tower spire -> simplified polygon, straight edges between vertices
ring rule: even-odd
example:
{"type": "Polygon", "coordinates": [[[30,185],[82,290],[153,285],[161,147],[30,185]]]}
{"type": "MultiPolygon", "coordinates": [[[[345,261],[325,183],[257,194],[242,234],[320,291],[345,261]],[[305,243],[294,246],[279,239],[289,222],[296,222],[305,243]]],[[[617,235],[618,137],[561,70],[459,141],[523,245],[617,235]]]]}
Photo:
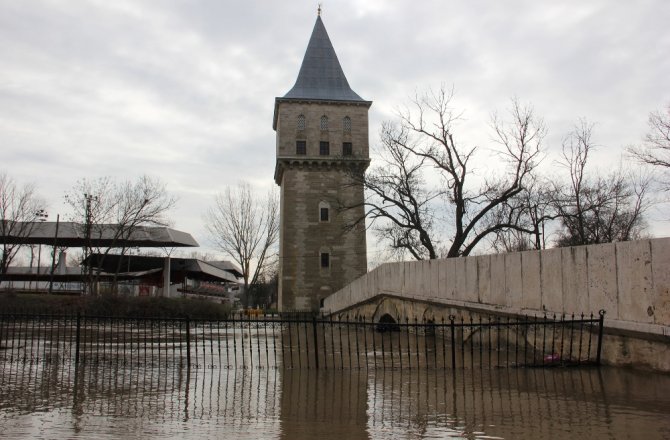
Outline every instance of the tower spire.
{"type": "Polygon", "coordinates": [[[318,14],[314,28],[308,44],[295,86],[282,98],[324,100],[334,100],[364,102],[364,100],[351,89],[340,64],[321,17],[321,5],[319,5],[318,14]]]}

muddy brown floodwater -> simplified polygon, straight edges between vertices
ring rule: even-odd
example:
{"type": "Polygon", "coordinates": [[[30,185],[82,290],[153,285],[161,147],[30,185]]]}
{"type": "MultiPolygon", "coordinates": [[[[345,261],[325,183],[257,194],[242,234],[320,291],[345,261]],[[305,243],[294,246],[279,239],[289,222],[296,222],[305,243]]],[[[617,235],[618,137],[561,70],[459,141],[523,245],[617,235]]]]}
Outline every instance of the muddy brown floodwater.
{"type": "Polygon", "coordinates": [[[75,369],[71,362],[13,362],[0,363],[0,437],[10,439],[45,438],[124,438],[151,439],[174,438],[196,439],[211,438],[260,439],[389,439],[393,438],[544,439],[666,439],[670,438],[670,376],[605,367],[516,369],[478,368],[453,371],[441,369],[319,370],[274,368],[224,369],[204,366],[188,369],[156,364],[145,366],[106,364],[83,365],[75,369]]]}

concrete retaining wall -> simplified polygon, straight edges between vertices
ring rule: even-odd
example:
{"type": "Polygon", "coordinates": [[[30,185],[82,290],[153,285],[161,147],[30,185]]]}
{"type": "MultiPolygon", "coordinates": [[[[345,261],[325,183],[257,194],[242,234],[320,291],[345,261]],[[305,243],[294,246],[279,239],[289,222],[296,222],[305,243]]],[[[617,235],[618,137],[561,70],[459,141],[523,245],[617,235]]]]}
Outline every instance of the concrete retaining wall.
{"type": "Polygon", "coordinates": [[[323,311],[327,313],[337,313],[381,295],[392,295],[414,300],[517,314],[556,313],[575,314],[595,312],[603,308],[606,312],[606,327],[661,337],[670,337],[670,237],[639,241],[491,255],[452,259],[388,263],[382,265],[325,299],[323,311]]]}

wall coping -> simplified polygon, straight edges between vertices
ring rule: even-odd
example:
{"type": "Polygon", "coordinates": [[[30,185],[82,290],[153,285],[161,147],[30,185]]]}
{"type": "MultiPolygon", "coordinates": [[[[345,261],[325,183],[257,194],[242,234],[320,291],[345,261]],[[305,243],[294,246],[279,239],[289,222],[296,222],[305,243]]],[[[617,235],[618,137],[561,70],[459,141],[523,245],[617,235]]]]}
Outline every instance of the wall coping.
{"type": "Polygon", "coordinates": [[[514,315],[560,314],[580,307],[586,310],[573,311],[596,314],[600,308],[607,310],[606,327],[610,330],[664,339],[670,338],[670,237],[634,241],[485,255],[448,259],[383,263],[374,269],[325,299],[323,311],[327,313],[337,313],[377,299],[382,295],[415,301],[470,309],[491,313],[514,315]],[[645,310],[649,304],[649,313],[659,313],[662,318],[647,320],[645,310]],[[521,270],[507,262],[521,261],[521,270]],[[526,281],[530,287],[531,295],[527,296],[526,281]],[[473,268],[477,273],[472,272],[464,273],[473,268]]]}

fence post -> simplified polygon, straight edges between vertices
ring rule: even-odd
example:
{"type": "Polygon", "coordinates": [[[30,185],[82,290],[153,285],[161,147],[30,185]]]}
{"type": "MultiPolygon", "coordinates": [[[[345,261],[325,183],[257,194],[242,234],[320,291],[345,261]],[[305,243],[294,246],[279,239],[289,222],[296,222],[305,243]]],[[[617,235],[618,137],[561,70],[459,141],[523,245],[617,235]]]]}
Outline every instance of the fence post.
{"type": "Polygon", "coordinates": [[[190,319],[187,315],[185,319],[186,335],[186,345],[187,367],[190,371],[191,362],[190,341],[190,319]]]}
{"type": "Polygon", "coordinates": [[[602,338],[603,340],[604,317],[606,312],[603,308],[599,312],[599,328],[598,333],[597,350],[596,365],[600,366],[601,362],[602,338]]]}
{"type": "Polygon", "coordinates": [[[455,353],[455,323],[454,325],[455,316],[450,314],[449,318],[450,322],[451,338],[451,356],[452,370],[456,371],[455,370],[456,366],[455,353]]]}
{"type": "Polygon", "coordinates": [[[319,367],[318,344],[317,329],[317,325],[316,316],[313,316],[312,321],[313,337],[314,345],[314,349],[315,367],[318,371],[319,367]]]}
{"type": "Polygon", "coordinates": [[[75,365],[78,365],[80,356],[80,344],[81,322],[81,313],[79,310],[77,313],[76,325],[75,352],[75,365]]]}

